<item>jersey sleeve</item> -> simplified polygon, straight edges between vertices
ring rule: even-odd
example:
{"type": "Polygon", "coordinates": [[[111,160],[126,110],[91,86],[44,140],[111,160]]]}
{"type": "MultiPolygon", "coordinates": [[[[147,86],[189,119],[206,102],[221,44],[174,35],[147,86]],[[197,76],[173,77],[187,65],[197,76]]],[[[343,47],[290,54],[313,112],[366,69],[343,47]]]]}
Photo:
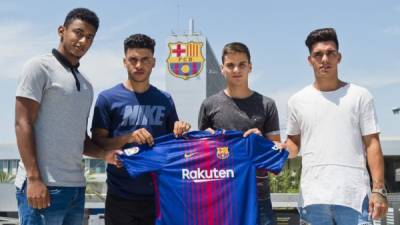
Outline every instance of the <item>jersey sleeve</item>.
{"type": "Polygon", "coordinates": [[[96,128],[103,128],[109,130],[110,130],[111,121],[110,120],[110,107],[106,98],[100,94],[97,99],[96,102],[94,109],[92,124],[92,130],[96,128]]]}
{"type": "Polygon", "coordinates": [[[22,97],[30,99],[40,103],[42,99],[45,90],[49,84],[49,79],[45,70],[44,64],[43,66],[38,59],[32,60],[27,63],[23,68],[22,73],[19,79],[16,95],[18,97],[22,97]]]}
{"type": "Polygon", "coordinates": [[[249,157],[250,157],[253,163],[256,168],[264,169],[271,172],[276,174],[280,172],[283,168],[288,157],[288,152],[285,150],[280,150],[273,142],[268,140],[261,136],[254,134],[252,134],[247,137],[247,149],[249,153],[249,157]]]}
{"type": "Polygon", "coordinates": [[[152,172],[156,172],[160,170],[167,161],[167,154],[152,148],[148,148],[141,150],[140,147],[132,147],[124,150],[123,154],[119,155],[119,158],[122,162],[123,166],[131,177],[136,177],[145,173],[152,172]]]}

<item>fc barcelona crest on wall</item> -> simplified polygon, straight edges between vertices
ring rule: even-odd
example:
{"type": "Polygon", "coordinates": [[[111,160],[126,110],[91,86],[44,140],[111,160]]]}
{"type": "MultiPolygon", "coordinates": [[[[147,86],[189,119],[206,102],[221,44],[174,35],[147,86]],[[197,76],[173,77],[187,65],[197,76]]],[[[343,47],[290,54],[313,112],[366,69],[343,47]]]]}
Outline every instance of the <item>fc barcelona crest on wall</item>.
{"type": "Polygon", "coordinates": [[[168,43],[169,51],[169,56],[167,60],[167,65],[169,73],[174,76],[186,80],[190,78],[195,77],[200,74],[203,68],[205,59],[202,54],[202,50],[203,44],[202,42],[189,42],[185,43],[181,42],[175,43],[168,43]]]}

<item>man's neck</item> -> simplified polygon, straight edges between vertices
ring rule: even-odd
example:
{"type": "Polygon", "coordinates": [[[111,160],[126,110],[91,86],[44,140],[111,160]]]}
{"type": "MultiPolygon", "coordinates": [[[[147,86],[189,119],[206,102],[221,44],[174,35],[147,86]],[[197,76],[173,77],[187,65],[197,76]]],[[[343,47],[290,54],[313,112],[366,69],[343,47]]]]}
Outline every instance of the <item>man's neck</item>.
{"type": "Polygon", "coordinates": [[[326,92],[330,91],[334,91],[344,86],[345,84],[346,83],[338,79],[318,79],[316,80],[315,80],[314,84],[313,84],[316,89],[320,91],[324,91],[326,92]]]}
{"type": "Polygon", "coordinates": [[[128,79],[126,80],[125,80],[123,84],[128,90],[138,93],[143,93],[149,89],[150,88],[150,84],[147,80],[147,82],[136,82],[132,80],[128,79]]]}
{"type": "Polygon", "coordinates": [[[253,91],[247,87],[231,87],[227,86],[224,90],[224,93],[228,96],[232,98],[234,98],[243,99],[248,97],[252,95],[253,93],[253,91]]]}
{"type": "Polygon", "coordinates": [[[60,43],[57,49],[57,51],[65,57],[70,63],[70,64],[75,66],[76,65],[79,63],[79,58],[77,58],[72,55],[67,53],[63,47],[61,43],[60,43]]]}

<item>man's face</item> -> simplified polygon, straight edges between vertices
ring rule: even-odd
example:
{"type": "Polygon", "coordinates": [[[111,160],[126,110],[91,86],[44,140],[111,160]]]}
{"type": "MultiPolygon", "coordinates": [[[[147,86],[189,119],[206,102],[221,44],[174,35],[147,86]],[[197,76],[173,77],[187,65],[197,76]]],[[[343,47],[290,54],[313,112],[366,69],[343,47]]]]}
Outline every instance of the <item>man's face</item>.
{"type": "Polygon", "coordinates": [[[323,42],[318,42],[312,46],[312,50],[308,59],[309,63],[313,68],[315,75],[318,78],[330,77],[335,76],[337,77],[337,67],[341,60],[341,54],[338,52],[336,44],[332,41],[327,41],[323,42]]]}
{"type": "Polygon", "coordinates": [[[251,71],[252,67],[251,62],[250,64],[246,54],[244,53],[239,52],[235,52],[233,53],[229,53],[224,56],[224,62],[222,66],[221,64],[221,71],[223,75],[224,75],[228,85],[240,86],[241,85],[246,84],[247,86],[248,80],[248,76],[251,71]]]}
{"type": "Polygon", "coordinates": [[[74,58],[78,60],[86,53],[92,44],[96,33],[96,29],[90,24],[86,22],[79,19],[74,19],[67,27],[63,26],[59,26],[58,33],[61,39],[62,48],[64,55],[68,58],[74,58]]]}
{"type": "Polygon", "coordinates": [[[149,82],[149,78],[152,71],[152,69],[155,65],[155,59],[150,49],[144,48],[128,48],[124,59],[124,64],[127,69],[129,77],[129,79],[134,81],[135,82],[149,82]]]}

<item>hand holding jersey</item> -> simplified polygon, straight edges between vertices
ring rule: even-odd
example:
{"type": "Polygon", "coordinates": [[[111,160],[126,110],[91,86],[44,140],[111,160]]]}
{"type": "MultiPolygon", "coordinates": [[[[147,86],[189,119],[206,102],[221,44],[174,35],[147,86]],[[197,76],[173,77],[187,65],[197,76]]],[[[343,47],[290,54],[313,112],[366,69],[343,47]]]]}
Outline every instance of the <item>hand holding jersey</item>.
{"type": "Polygon", "coordinates": [[[134,131],[130,134],[127,135],[129,136],[128,143],[136,143],[140,145],[143,144],[147,144],[151,147],[154,143],[154,139],[152,135],[148,132],[146,128],[141,128],[134,131]]]}
{"type": "MultiPolygon", "coordinates": [[[[140,145],[143,144],[147,144],[151,147],[154,143],[154,139],[150,132],[148,132],[146,128],[141,128],[131,132],[133,133],[127,136],[129,136],[128,143],[136,143],[140,145]]],[[[176,121],[174,124],[173,132],[176,138],[180,136],[184,133],[189,131],[191,127],[192,126],[188,123],[184,121],[176,121]]]]}
{"type": "Polygon", "coordinates": [[[245,132],[244,131],[243,137],[246,137],[253,133],[257,135],[262,136],[262,132],[257,128],[253,128],[251,129],[250,129],[245,132]]]}
{"type": "Polygon", "coordinates": [[[117,149],[118,150],[104,150],[103,152],[103,156],[99,158],[103,159],[107,164],[108,164],[116,166],[117,168],[121,168],[122,167],[122,163],[117,156],[123,153],[121,150],[117,149]]]}
{"type": "Polygon", "coordinates": [[[184,121],[177,121],[174,123],[174,127],[173,132],[176,138],[177,137],[178,137],[184,134],[184,133],[189,131],[191,127],[192,126],[188,123],[184,121]]]}

